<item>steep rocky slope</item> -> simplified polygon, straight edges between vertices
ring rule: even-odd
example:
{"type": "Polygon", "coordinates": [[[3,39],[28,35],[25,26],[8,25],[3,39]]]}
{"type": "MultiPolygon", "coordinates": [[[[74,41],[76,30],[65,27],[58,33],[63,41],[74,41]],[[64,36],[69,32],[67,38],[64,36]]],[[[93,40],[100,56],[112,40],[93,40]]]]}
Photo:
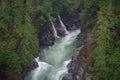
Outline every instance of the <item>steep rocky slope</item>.
{"type": "MultiPolygon", "coordinates": [[[[45,22],[46,23],[41,26],[43,27],[40,27],[38,32],[39,46],[41,48],[47,47],[53,45],[55,42],[55,38],[53,32],[52,26],[50,21],[48,20],[49,21],[45,22]]],[[[75,29],[80,29],[80,22],[79,15],[77,14],[69,14],[67,17],[65,13],[64,16],[62,13],[61,18],[68,31],[77,30],[75,29]]],[[[56,31],[57,29],[58,36],[63,37],[61,36],[65,36],[65,32],[60,24],[60,22],[57,16],[55,21],[53,21],[53,22],[55,26],[56,31]]],[[[33,59],[32,62],[31,61],[30,66],[25,69],[24,70],[22,74],[22,78],[23,76],[23,79],[26,74],[27,73],[36,68],[38,65],[33,59]]],[[[40,25],[39,26],[39,21],[37,21],[37,19],[40,15],[40,13],[34,11],[34,12],[31,13],[31,17],[32,19],[33,25],[39,27],[40,25]]],[[[36,49],[34,53],[34,57],[37,57],[39,55],[40,49],[38,49],[40,48],[36,49]]],[[[81,45],[81,42],[75,42],[80,45],[81,45]]],[[[79,36],[82,36],[80,35],[79,34],[77,40],[79,40],[79,36]]]]}
{"type": "Polygon", "coordinates": [[[93,60],[95,53],[94,48],[95,50],[96,44],[96,38],[98,37],[94,36],[91,37],[90,34],[92,31],[93,27],[95,24],[97,20],[97,18],[95,18],[89,25],[88,29],[87,27],[85,34],[84,32],[84,36],[83,33],[81,33],[79,34],[76,40],[77,46],[81,48],[73,55],[71,59],[73,60],[68,64],[68,74],[62,78],[64,79],[62,80],[89,80],[91,79],[87,77],[87,74],[88,70],[87,70],[89,65],[90,65],[93,60]]]}

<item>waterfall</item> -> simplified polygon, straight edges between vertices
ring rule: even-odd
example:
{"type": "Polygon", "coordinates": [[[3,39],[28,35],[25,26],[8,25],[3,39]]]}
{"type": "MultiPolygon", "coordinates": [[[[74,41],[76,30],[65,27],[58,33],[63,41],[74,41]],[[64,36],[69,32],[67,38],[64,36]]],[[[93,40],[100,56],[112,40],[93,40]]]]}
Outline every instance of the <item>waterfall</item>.
{"type": "Polygon", "coordinates": [[[53,32],[55,39],[59,38],[58,33],[57,35],[57,31],[55,27],[53,22],[52,22],[51,18],[48,19],[50,20],[53,30],[53,32]]]}
{"type": "Polygon", "coordinates": [[[68,61],[64,61],[61,67],[54,71],[55,73],[52,74],[49,80],[63,80],[61,79],[65,76],[64,75],[68,73],[67,70],[68,70],[67,67],[68,63],[72,60],[66,60],[68,61]]]}
{"type": "Polygon", "coordinates": [[[54,33],[53,31],[55,38],[59,38],[58,33],[57,35],[57,30],[56,30],[54,25],[52,21],[51,22],[52,26],[54,33]]]}
{"type": "Polygon", "coordinates": [[[33,76],[25,79],[29,80],[45,80],[45,76],[43,76],[50,72],[53,68],[53,66],[45,62],[41,62],[39,61],[39,57],[38,57],[34,59],[37,61],[35,62],[37,62],[39,67],[34,70],[30,76],[33,76]],[[41,76],[40,77],[40,75],[41,75],[41,76]]]}
{"type": "Polygon", "coordinates": [[[62,80],[63,76],[64,76],[68,73],[67,70],[68,72],[67,66],[70,61],[71,61],[70,58],[73,52],[74,54],[75,50],[74,41],[76,37],[79,33],[81,31],[77,30],[74,30],[76,31],[69,32],[69,34],[64,37],[59,38],[56,42],[56,44],[55,44],[49,48],[44,48],[46,49],[41,50],[40,55],[40,57],[35,58],[36,62],[38,63],[38,67],[30,72],[24,79],[25,80],[62,80]]]}
{"type": "Polygon", "coordinates": [[[62,21],[60,16],[58,16],[60,23],[65,32],[65,34],[68,34],[68,31],[67,31],[66,27],[62,21]]]}

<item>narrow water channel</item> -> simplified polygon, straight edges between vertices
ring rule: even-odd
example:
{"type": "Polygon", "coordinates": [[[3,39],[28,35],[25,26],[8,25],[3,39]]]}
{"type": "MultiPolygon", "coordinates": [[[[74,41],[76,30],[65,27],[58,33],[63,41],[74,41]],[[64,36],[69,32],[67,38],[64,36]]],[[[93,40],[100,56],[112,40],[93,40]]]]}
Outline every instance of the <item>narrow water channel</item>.
{"type": "Polygon", "coordinates": [[[35,59],[39,65],[39,67],[38,67],[29,73],[25,78],[25,80],[62,80],[62,78],[67,72],[67,65],[70,61],[71,54],[72,55],[75,51],[75,47],[74,43],[75,39],[80,32],[80,30],[77,30],[70,32],[64,37],[58,39],[54,45],[48,48],[44,49],[40,52],[40,56],[36,58],[35,59]]]}

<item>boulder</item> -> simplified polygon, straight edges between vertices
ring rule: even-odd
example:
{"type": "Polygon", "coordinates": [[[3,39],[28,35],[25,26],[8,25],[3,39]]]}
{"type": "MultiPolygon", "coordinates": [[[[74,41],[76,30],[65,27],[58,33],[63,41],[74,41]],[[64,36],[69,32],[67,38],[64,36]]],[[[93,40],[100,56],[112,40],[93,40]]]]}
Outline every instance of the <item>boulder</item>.
{"type": "Polygon", "coordinates": [[[22,80],[24,80],[24,78],[26,75],[28,73],[38,67],[38,63],[33,59],[28,67],[26,67],[23,71],[21,77],[22,75],[22,80]]]}
{"type": "Polygon", "coordinates": [[[66,75],[61,79],[64,80],[73,80],[72,74],[70,73],[66,75]]]}

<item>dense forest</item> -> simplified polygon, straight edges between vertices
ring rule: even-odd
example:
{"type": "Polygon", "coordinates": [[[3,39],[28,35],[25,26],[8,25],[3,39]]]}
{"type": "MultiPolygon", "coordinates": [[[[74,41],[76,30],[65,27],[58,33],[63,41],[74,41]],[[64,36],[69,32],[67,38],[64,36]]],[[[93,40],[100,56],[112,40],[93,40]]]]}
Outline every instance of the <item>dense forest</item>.
{"type": "Polygon", "coordinates": [[[88,37],[92,38],[93,41],[96,46],[92,52],[87,49],[88,53],[90,57],[88,58],[92,58],[91,61],[87,61],[88,63],[87,76],[91,78],[91,80],[119,80],[120,76],[120,58],[119,60],[120,54],[120,4],[119,6],[120,2],[119,0],[0,0],[0,80],[22,80],[21,76],[22,72],[25,68],[29,66],[30,63],[34,57],[33,54],[36,48],[40,47],[38,37],[38,33],[41,27],[45,27],[43,25],[48,21],[50,16],[53,20],[55,20],[57,16],[65,12],[69,14],[79,12],[79,16],[81,25],[80,30],[81,28],[81,33],[83,37],[88,37]],[[40,13],[39,17],[34,21],[31,16],[31,14],[35,12],[36,12],[40,13]]]}

